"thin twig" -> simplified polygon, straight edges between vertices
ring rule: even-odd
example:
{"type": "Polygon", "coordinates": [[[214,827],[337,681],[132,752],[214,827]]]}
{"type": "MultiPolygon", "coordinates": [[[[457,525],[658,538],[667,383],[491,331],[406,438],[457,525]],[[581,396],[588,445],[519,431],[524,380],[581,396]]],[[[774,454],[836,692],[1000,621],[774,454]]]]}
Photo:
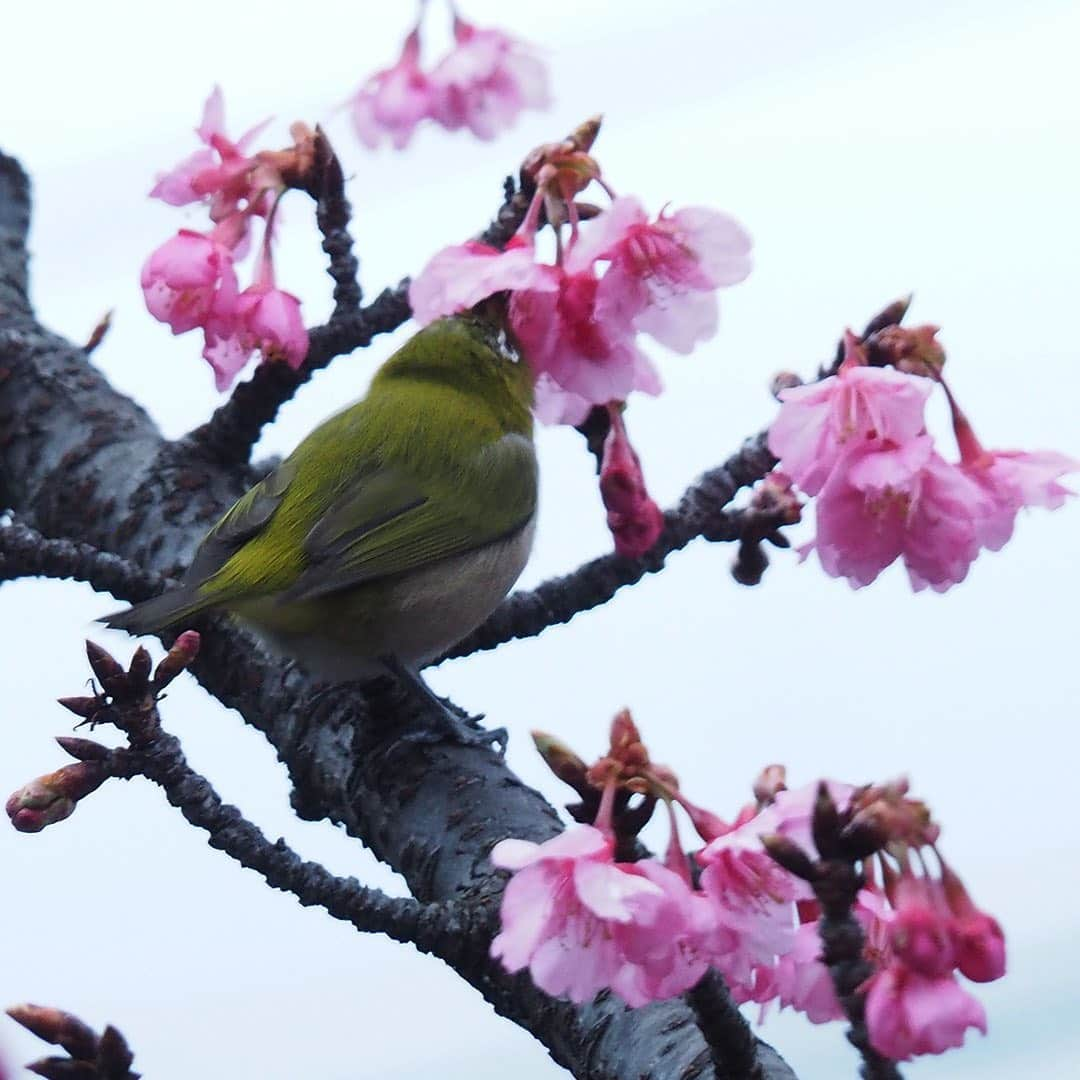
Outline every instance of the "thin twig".
{"type": "Polygon", "coordinates": [[[333,295],[335,303],[334,318],[339,318],[359,309],[362,299],[362,291],[358,279],[358,261],[353,253],[353,241],[349,231],[352,213],[345,191],[343,169],[324,132],[319,127],[316,131],[314,143],[315,159],[311,193],[316,200],[316,223],[322,235],[322,248],[329,258],[328,272],[335,283],[333,295]]]}
{"type": "Polygon", "coordinates": [[[777,462],[767,447],[764,431],[746,441],[741,449],[722,465],[704,474],[686,491],[676,507],[665,512],[665,527],[655,546],[638,560],[611,554],[590,561],[569,574],[549,580],[533,590],[517,592],[508,597],[480,627],[438,659],[436,663],[495,648],[507,641],[534,636],[551,626],[568,622],[577,614],[608,602],[620,588],[637,583],[647,574],[661,571],[668,556],[700,536],[711,541],[741,540],[748,531],[761,531],[761,515],[755,511],[729,511],[724,509],[738,491],[764,477],[777,462]]]}
{"type": "Polygon", "coordinates": [[[456,904],[422,903],[412,898],[393,898],[379,889],[366,887],[353,877],[336,877],[319,864],[303,859],[281,839],[272,842],[234,806],[224,803],[208,780],[189,766],[179,740],[161,727],[157,692],[165,668],[170,679],[195,658],[198,638],[179,664],[166,657],[151,680],[149,657],[140,647],[126,672],[102,647],[87,642],[91,665],[106,691],[93,698],[64,699],[62,703],[91,724],[112,723],[127,735],[130,748],[106,750],[86,740],[64,740],[61,745],[76,758],[96,760],[107,776],[126,779],[141,775],[162,787],[169,802],[179,809],[189,823],[209,833],[209,844],[262,876],[271,887],[293,894],[303,906],[320,906],[333,916],[365,932],[381,932],[396,940],[414,944],[422,951],[433,952],[451,928],[456,937],[480,920],[479,915],[469,920],[456,904]]]}
{"type": "Polygon", "coordinates": [[[133,563],[113,554],[101,551],[91,545],[64,539],[49,539],[30,527],[17,523],[0,527],[0,581],[35,576],[82,581],[91,584],[95,590],[111,593],[118,599],[134,603],[156,596],[171,582],[162,575],[144,570],[133,563]]]}

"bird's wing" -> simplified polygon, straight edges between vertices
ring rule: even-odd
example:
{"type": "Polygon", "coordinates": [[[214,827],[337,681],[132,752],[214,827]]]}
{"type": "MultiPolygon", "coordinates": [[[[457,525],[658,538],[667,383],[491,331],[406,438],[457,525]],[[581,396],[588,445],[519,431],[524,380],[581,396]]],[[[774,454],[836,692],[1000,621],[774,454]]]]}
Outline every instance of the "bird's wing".
{"type": "Polygon", "coordinates": [[[264,529],[276,511],[296,473],[296,466],[288,459],[239,499],[209,532],[201,543],[179,586],[121,612],[111,613],[100,620],[112,627],[143,634],[177,623],[216,605],[218,598],[212,593],[204,593],[200,587],[216,573],[254,536],[264,529]]]}
{"type": "Polygon", "coordinates": [[[455,478],[441,483],[420,485],[407,469],[387,465],[361,479],[347,495],[336,501],[310,531],[304,543],[307,566],[289,588],[280,594],[280,602],[309,600],[343,589],[414,570],[486,545],[516,532],[531,520],[536,507],[536,462],[531,440],[510,433],[479,451],[455,478]],[[483,490],[484,497],[469,505],[460,496],[461,490],[483,490]]]}
{"type": "Polygon", "coordinates": [[[184,577],[184,581],[196,588],[215,574],[245,543],[264,529],[281,503],[297,472],[296,463],[290,458],[282,463],[241,497],[223,516],[202,540],[184,577]]]}

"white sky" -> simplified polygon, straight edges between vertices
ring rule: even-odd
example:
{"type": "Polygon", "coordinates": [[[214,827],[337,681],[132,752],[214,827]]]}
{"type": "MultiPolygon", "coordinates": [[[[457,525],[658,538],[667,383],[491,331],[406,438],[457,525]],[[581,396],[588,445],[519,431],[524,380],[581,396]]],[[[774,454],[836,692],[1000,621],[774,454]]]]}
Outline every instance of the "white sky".
{"type": "MultiPolygon", "coordinates": [[[[735,213],[755,234],[757,267],[748,282],[724,296],[722,334],[692,358],[664,357],[666,395],[634,403],[628,419],[655,494],[664,504],[773,415],[766,382],[780,367],[811,373],[843,328],[914,288],[914,320],[943,323],[953,385],[986,444],[1080,452],[1075,314],[1080,227],[1075,118],[1080,11],[1066,1],[912,0],[905,5],[767,0],[506,4],[473,0],[464,9],[478,23],[499,22],[549,51],[557,103],[491,146],[430,129],[403,155],[362,152],[333,105],[395,54],[412,5],[371,3],[239,6],[190,0],[181,10],[121,3],[21,5],[6,17],[8,47],[0,74],[0,143],[35,175],[34,292],[41,316],[56,329],[82,341],[105,309],[116,308],[115,326],[94,360],[174,435],[198,423],[218,400],[194,336],[174,339],[145,313],[136,281],[144,256],[189,218],[144,198],[154,174],[189,153],[201,104],[213,81],[222,82],[233,132],[273,113],[279,138],[292,118],[326,121],[350,170],[364,283],[371,294],[417,268],[435,248],[473,233],[496,207],[501,179],[529,149],[598,110],[607,115],[597,152],[613,185],[651,204],[707,202],[735,213]]],[[[1079,991],[1072,766],[1077,754],[1076,570],[1080,509],[1074,506],[1024,517],[1006,551],[979,559],[966,583],[946,596],[912,595],[896,567],[861,593],[779,554],[760,589],[740,589],[726,573],[733,552],[698,544],[607,607],[530,642],[446,666],[431,677],[436,688],[511,730],[510,763],[557,802],[563,794],[536,762],[526,732],[545,727],[593,755],[614,710],[632,705],[657,758],[674,766],[692,798],[732,814],[761,764],[785,760],[795,783],[825,774],[856,781],[909,772],[944,824],[944,851],[1009,934],[1011,974],[983,991],[991,1032],[964,1051],[911,1067],[913,1077],[1002,1080],[1030,1071],[1051,1079],[1073,1075],[1080,1048],[1072,1005],[1079,991]]],[[[0,828],[0,1005],[26,999],[69,1008],[97,1026],[112,1020],[130,1036],[142,1071],[157,1080],[195,1076],[407,1080],[429,1075],[536,1080],[564,1075],[530,1037],[502,1020],[441,965],[302,909],[214,851],[145,783],[106,785],[67,822],[35,837],[0,828]]],[[[72,584],[24,582],[0,590],[5,712],[0,794],[62,763],[51,737],[70,728],[52,697],[78,692],[86,677],[79,644],[88,632],[127,656],[131,643],[89,624],[115,602],[72,584]]],[[[283,771],[258,735],[186,683],[171,693],[164,716],[198,766],[257,823],[335,869],[395,889],[397,879],[336,830],[292,819],[283,771]]],[[[522,583],[535,583],[609,547],[589,462],[574,432],[542,434],[543,505],[537,549],[522,583]]],[[[391,339],[316,376],[265,439],[264,451],[286,451],[325,415],[358,396],[391,339]]],[[[763,1027],[804,1080],[856,1075],[842,1032],[784,1015],[763,1027]]],[[[329,289],[303,197],[289,198],[279,282],[304,298],[311,322],[328,311],[329,289]]],[[[0,1046],[21,1063],[44,1048],[9,1025],[0,1027],[0,1046]]]]}

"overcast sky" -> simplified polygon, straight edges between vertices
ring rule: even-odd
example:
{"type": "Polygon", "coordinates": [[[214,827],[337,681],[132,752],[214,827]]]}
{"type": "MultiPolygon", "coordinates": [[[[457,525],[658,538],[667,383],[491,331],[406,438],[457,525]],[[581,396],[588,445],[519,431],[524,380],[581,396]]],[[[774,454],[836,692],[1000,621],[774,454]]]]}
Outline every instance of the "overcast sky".
{"type": "MultiPolygon", "coordinates": [[[[202,220],[145,199],[154,175],[190,152],[203,98],[220,81],[233,133],[273,114],[272,146],[294,118],[325,122],[350,171],[363,280],[370,295],[418,268],[435,248],[474,233],[497,206],[501,179],[529,149],[601,110],[607,119],[596,152],[613,187],[650,205],[704,203],[734,212],[756,237],[755,271],[724,297],[721,334],[691,358],[660,356],[667,393],[632,403],[628,420],[656,497],[665,504],[775,413],[766,384],[781,367],[810,374],[847,324],[859,325],[885,303],[914,289],[913,320],[941,323],[954,388],[986,445],[1080,452],[1077,331],[1079,10],[1067,1],[912,0],[902,5],[829,0],[502,3],[472,0],[463,9],[478,23],[498,22],[545,49],[557,102],[493,144],[423,128],[406,154],[362,151],[336,106],[367,73],[395,58],[412,6],[370,2],[243,6],[190,0],[181,8],[116,3],[23,5],[6,16],[7,47],[0,73],[0,147],[18,156],[35,179],[33,298],[48,325],[80,342],[110,307],[116,324],[93,360],[175,435],[199,423],[219,401],[194,334],[174,339],[145,313],[137,281],[142,260],[180,225],[202,220]]],[[[861,592],[781,553],[758,589],[740,588],[728,576],[732,551],[698,542],[655,576],[570,626],[433,672],[434,687],[511,730],[510,765],[558,802],[564,794],[537,763],[526,733],[541,726],[595,756],[614,710],[631,705],[658,760],[671,764],[691,798],[733,815],[762,764],[784,760],[795,783],[826,775],[858,782],[907,772],[944,824],[943,848],[981,905],[999,916],[1010,938],[1010,975],[978,993],[989,1009],[990,1036],[909,1071],[913,1077],[994,1080],[1075,1076],[1077,967],[1075,796],[1079,507],[1024,515],[1010,546],[975,563],[968,581],[945,596],[912,594],[898,567],[861,592]]],[[[428,1076],[541,1080],[564,1075],[529,1036],[503,1020],[441,964],[303,909],[208,847],[148,783],[107,784],[68,821],[34,837],[0,828],[0,1005],[29,999],[122,1027],[151,1080],[227,1077],[411,1080],[428,1076]]],[[[0,795],[62,763],[52,739],[71,725],[52,698],[79,692],[87,677],[80,645],[87,632],[127,657],[133,643],[90,623],[116,603],[75,584],[30,581],[2,586],[4,726],[0,795]]],[[[285,774],[260,736],[188,682],[170,692],[164,719],[225,798],[309,857],[393,890],[401,882],[333,827],[292,819],[285,774]]],[[[522,583],[528,586],[609,548],[589,459],[573,431],[541,434],[543,500],[537,546],[522,583]]],[[[314,377],[267,435],[259,453],[287,451],[322,418],[354,398],[408,328],[314,377]]],[[[331,304],[308,204],[297,194],[286,201],[279,279],[319,322],[331,304]]],[[[774,1014],[762,1028],[804,1080],[855,1076],[855,1059],[840,1030],[774,1014]]],[[[6,1024],[0,1046],[16,1062],[40,1054],[43,1045],[6,1024]]]]}

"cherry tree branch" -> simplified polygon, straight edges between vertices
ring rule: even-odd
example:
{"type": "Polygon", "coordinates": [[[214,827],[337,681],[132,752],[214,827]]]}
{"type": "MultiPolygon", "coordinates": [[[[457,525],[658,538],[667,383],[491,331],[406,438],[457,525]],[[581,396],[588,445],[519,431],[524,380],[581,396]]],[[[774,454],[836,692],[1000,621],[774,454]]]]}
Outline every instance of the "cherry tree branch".
{"type": "Polygon", "coordinates": [[[686,490],[677,506],[664,513],[665,527],[653,549],[637,560],[612,553],[592,560],[571,573],[543,583],[534,590],[513,592],[484,623],[440,658],[435,663],[494,648],[510,640],[535,636],[551,626],[568,622],[577,614],[609,602],[619,590],[663,569],[669,555],[683,548],[699,536],[711,541],[738,541],[748,534],[761,535],[763,528],[771,532],[784,523],[780,519],[763,521],[760,511],[724,509],[739,490],[763,478],[776,465],[776,459],[767,448],[765,431],[749,439],[724,464],[708,472],[686,490]]]}
{"type": "MultiPolygon", "coordinates": [[[[562,828],[554,810],[539,794],[525,786],[492,751],[474,747],[401,741],[398,734],[422,719],[416,702],[394,685],[377,692],[346,685],[322,694],[300,668],[268,656],[240,631],[222,621],[209,627],[193,671],[207,689],[266,735],[288,768],[294,788],[293,806],[301,816],[338,822],[403,875],[416,901],[467,905],[480,921],[473,932],[448,936],[432,948],[498,1010],[536,1036],[573,1075],[590,1080],[687,1080],[704,1072],[712,1056],[685,1003],[677,999],[630,1011],[608,994],[580,1008],[548,998],[523,975],[509,976],[487,955],[504,878],[487,860],[492,845],[509,835],[543,842],[562,828]]],[[[29,183],[13,159],[0,155],[0,430],[0,488],[4,504],[43,536],[90,544],[158,575],[174,576],[185,567],[204,532],[251,482],[247,464],[215,458],[191,440],[165,441],[144,411],[109,385],[80,348],[45,330],[35,321],[26,296],[25,234],[29,218],[29,183]]],[[[759,1041],[756,1049],[766,1080],[790,1080],[793,1074],[772,1049],[759,1041]]]]}
{"type": "Polygon", "coordinates": [[[130,561],[108,552],[101,551],[89,544],[62,539],[47,539],[35,530],[16,522],[7,526],[0,526],[0,581],[29,577],[68,579],[89,583],[96,591],[109,592],[118,599],[134,603],[157,596],[171,581],[160,574],[144,570],[130,561]]]}
{"type": "Polygon", "coordinates": [[[198,637],[189,633],[173,647],[151,677],[150,657],[143,648],[137,649],[127,671],[101,647],[87,641],[89,662],[104,689],[90,697],[64,698],[59,702],[90,725],[113,724],[127,736],[130,748],[110,749],[90,740],[63,737],[59,745],[94,772],[95,788],[102,778],[131,779],[139,775],[157,784],[189,823],[207,832],[209,845],[224,852],[243,866],[260,874],[272,888],[293,894],[303,906],[318,906],[361,931],[383,933],[397,941],[411,943],[424,952],[434,952],[445,938],[469,933],[471,912],[457,904],[420,903],[412,898],[393,898],[379,889],[363,886],[357,879],[337,877],[318,864],[304,860],[281,839],[273,843],[233,805],[225,804],[209,781],[190,767],[178,739],[163,729],[158,705],[161,690],[192,662],[198,650],[198,637]]]}
{"type": "Polygon", "coordinates": [[[742,1080],[764,1080],[763,1070],[755,1052],[754,1040],[724,981],[715,971],[709,970],[685,996],[709,1047],[716,1080],[735,1078],[742,1080]]]}

